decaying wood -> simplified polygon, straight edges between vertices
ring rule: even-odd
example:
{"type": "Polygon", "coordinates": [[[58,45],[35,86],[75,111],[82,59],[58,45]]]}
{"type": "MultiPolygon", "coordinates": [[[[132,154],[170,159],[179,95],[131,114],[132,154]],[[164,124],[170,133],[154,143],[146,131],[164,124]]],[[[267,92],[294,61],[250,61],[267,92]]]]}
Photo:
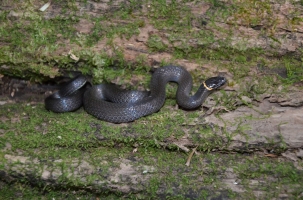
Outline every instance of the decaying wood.
{"type": "MultiPolygon", "coordinates": [[[[294,90],[281,97],[273,93],[261,99],[249,99],[255,103],[253,107],[240,106],[234,111],[226,112],[218,117],[210,112],[205,118],[206,124],[214,124],[219,127],[214,134],[223,141],[227,141],[226,132],[232,135],[228,145],[222,148],[226,151],[238,151],[251,152],[255,150],[264,151],[269,156],[277,156],[272,150],[280,147],[285,149],[296,150],[296,152],[284,152],[284,156],[294,160],[302,159],[303,139],[303,92],[294,90]]],[[[82,185],[86,185],[84,189],[98,191],[102,190],[115,191],[123,193],[134,193],[144,191],[150,179],[155,175],[162,174],[152,166],[148,166],[125,159],[116,160],[117,167],[109,169],[109,174],[103,179],[87,180],[86,177],[96,172],[95,167],[84,160],[72,160],[70,164],[75,170],[66,169],[64,172],[59,166],[62,160],[55,160],[46,164],[38,160],[32,160],[28,157],[19,156],[6,154],[4,157],[9,167],[4,170],[0,171],[1,179],[8,182],[20,179],[25,179],[34,182],[41,182],[46,185],[51,185],[59,187],[66,183],[59,180],[62,173],[70,173],[72,178],[81,181],[82,185]],[[13,167],[9,165],[15,163],[13,167]]],[[[282,4],[274,3],[275,11],[274,16],[279,20],[276,29],[274,41],[269,35],[263,35],[264,29],[268,28],[261,24],[253,26],[248,25],[241,21],[231,23],[233,19],[223,20],[215,20],[215,24],[225,30],[231,30],[234,34],[232,38],[231,47],[236,49],[246,48],[260,48],[269,54],[273,52],[280,55],[297,54],[303,43],[303,23],[294,26],[284,23],[295,7],[287,3],[282,4]]],[[[171,59],[172,55],[168,53],[149,53],[146,43],[150,34],[160,33],[162,31],[156,29],[148,23],[140,29],[140,33],[127,40],[119,37],[113,41],[124,50],[126,60],[134,60],[138,55],[145,54],[150,63],[171,59]]],[[[77,1],[78,11],[71,13],[63,13],[59,3],[54,3],[43,13],[46,20],[57,16],[73,14],[81,17],[84,13],[92,17],[104,14],[128,5],[129,1],[119,0],[109,6],[107,1],[88,1],[84,3],[77,1]]],[[[26,87],[26,83],[18,81],[12,84],[1,85],[1,95],[9,95],[14,100],[12,95],[17,92],[26,94],[30,91],[33,95],[29,98],[39,101],[43,101],[45,93],[50,88],[26,87]]],[[[197,29],[213,29],[207,25],[201,26],[198,22],[199,17],[208,20],[204,15],[209,8],[208,4],[203,2],[199,4],[187,4],[198,19],[192,21],[193,27],[197,29]]],[[[193,142],[189,136],[178,139],[168,139],[164,142],[159,141],[163,147],[174,144],[184,151],[188,151],[192,147],[199,145],[193,142]]],[[[233,191],[240,192],[244,190],[237,187],[237,180],[232,169],[228,169],[223,180],[233,191]]],[[[75,27],[79,33],[89,33],[94,26],[82,18],[75,27]]],[[[0,8],[10,12],[9,18],[17,18],[23,14],[18,12],[15,7],[7,4],[0,8]]],[[[196,69],[198,64],[185,60],[177,60],[176,62],[190,70],[196,69]]],[[[213,30],[217,39],[221,39],[225,37],[223,33],[213,30]]],[[[95,48],[99,50],[104,48],[104,42],[100,42],[95,48]]],[[[214,43],[211,48],[221,48],[214,43]]],[[[168,35],[162,34],[164,42],[168,35]]],[[[195,40],[191,40],[193,46],[197,45],[195,40]]],[[[0,106],[7,102],[0,101],[0,106]]],[[[149,7],[143,6],[143,11],[149,7]]],[[[128,22],[115,22],[119,24],[128,22]]],[[[194,148],[191,155],[195,152],[194,148]]]]}

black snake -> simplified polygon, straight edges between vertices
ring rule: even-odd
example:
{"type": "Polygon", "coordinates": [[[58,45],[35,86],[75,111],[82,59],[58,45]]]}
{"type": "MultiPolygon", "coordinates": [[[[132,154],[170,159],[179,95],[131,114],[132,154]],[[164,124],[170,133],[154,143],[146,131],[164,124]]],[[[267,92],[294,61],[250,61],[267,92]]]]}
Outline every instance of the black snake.
{"type": "Polygon", "coordinates": [[[165,87],[168,82],[174,82],[178,83],[177,95],[177,102],[182,108],[189,109],[193,109],[199,107],[213,90],[223,86],[226,82],[226,78],[222,77],[213,77],[208,79],[201,85],[196,93],[192,97],[190,94],[192,87],[192,78],[188,71],[181,67],[169,65],[164,67],[158,68],[153,75],[151,80],[150,91],[122,90],[113,85],[105,84],[96,85],[91,87],[86,87],[87,81],[83,75],[79,76],[63,87],[57,92],[51,95],[45,99],[45,105],[46,109],[56,112],[67,112],[76,110],[83,105],[86,111],[97,118],[102,120],[114,123],[120,123],[133,121],[141,117],[157,112],[163,105],[165,101],[166,95],[165,87]]]}

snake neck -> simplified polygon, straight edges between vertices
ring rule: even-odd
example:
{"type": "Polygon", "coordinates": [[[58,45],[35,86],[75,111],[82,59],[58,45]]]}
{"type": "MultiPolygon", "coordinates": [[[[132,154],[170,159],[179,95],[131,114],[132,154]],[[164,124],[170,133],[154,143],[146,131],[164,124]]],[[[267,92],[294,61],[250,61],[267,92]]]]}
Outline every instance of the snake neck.
{"type": "Polygon", "coordinates": [[[194,109],[200,106],[204,103],[206,99],[212,92],[212,90],[209,90],[202,84],[197,91],[193,96],[191,96],[188,94],[182,94],[183,98],[177,98],[177,101],[179,105],[183,108],[188,109],[194,109]]]}

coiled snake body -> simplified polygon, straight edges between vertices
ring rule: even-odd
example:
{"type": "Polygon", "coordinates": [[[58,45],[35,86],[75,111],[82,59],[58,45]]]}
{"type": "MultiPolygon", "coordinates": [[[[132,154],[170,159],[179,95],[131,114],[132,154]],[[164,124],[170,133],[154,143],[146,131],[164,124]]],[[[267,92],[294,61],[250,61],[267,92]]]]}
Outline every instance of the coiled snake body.
{"type": "Polygon", "coordinates": [[[86,80],[85,76],[80,76],[75,79],[55,93],[45,99],[45,105],[46,109],[56,112],[64,112],[73,111],[79,108],[83,104],[85,110],[90,114],[102,120],[114,123],[120,123],[133,121],[141,117],[157,112],[163,105],[165,101],[166,95],[165,87],[168,82],[174,82],[178,83],[177,95],[177,103],[182,107],[186,109],[193,109],[199,107],[213,90],[222,86],[226,83],[226,79],[223,77],[213,77],[208,79],[201,85],[196,93],[192,96],[189,95],[192,88],[192,77],[184,68],[176,66],[169,65],[156,70],[151,79],[150,92],[145,91],[125,90],[120,89],[112,85],[106,84],[95,85],[89,88],[85,88],[86,80]]]}

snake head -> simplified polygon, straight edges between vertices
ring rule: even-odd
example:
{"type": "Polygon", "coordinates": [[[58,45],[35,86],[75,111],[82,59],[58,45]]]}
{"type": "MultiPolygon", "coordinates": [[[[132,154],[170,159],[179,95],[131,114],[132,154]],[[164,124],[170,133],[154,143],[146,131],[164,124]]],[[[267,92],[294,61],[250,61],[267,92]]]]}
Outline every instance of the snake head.
{"type": "Polygon", "coordinates": [[[225,77],[221,77],[220,76],[216,77],[212,77],[208,79],[204,82],[204,87],[208,90],[218,89],[220,87],[224,85],[227,81],[225,77]]]}

